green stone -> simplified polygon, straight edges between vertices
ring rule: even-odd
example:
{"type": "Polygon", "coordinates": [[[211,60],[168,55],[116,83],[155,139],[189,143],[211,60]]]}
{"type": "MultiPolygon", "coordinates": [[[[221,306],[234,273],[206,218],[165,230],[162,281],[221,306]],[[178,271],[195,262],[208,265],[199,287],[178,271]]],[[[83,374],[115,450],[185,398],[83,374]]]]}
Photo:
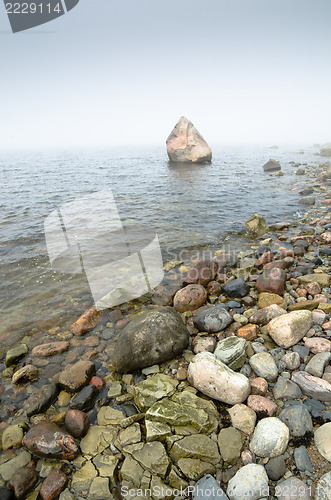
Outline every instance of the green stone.
{"type": "Polygon", "coordinates": [[[191,480],[196,481],[207,474],[213,474],[215,471],[215,466],[207,462],[202,461],[198,459],[187,458],[183,458],[178,461],[178,466],[184,475],[191,480]]]}
{"type": "Polygon", "coordinates": [[[6,354],[6,358],[5,362],[6,366],[9,366],[13,364],[17,361],[23,356],[28,353],[28,347],[24,344],[20,344],[10,349],[9,348],[6,354]]]}
{"type": "Polygon", "coordinates": [[[198,434],[189,436],[175,442],[172,447],[169,453],[170,457],[176,462],[182,458],[192,458],[197,459],[214,464],[214,465],[220,462],[221,458],[219,453],[217,444],[207,436],[204,434],[198,434]]]}
{"type": "Polygon", "coordinates": [[[156,401],[165,397],[173,395],[179,383],[180,382],[172,378],[161,373],[159,373],[137,384],[134,388],[134,401],[141,411],[145,411],[153,405],[156,401]]]}
{"type": "Polygon", "coordinates": [[[244,440],[243,435],[238,430],[233,427],[228,427],[221,430],[218,437],[218,443],[220,452],[222,457],[225,462],[231,463],[237,460],[240,456],[244,440]]]}

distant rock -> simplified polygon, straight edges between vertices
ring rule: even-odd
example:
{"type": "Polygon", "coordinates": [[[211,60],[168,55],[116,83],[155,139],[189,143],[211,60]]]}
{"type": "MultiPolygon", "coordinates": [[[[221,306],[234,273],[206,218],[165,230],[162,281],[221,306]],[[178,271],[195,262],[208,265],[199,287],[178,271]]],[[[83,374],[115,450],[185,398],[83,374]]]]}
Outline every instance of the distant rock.
{"type": "Polygon", "coordinates": [[[271,159],[263,166],[264,171],[267,172],[275,171],[279,171],[281,170],[281,166],[279,162],[277,160],[271,159]]]}
{"type": "Polygon", "coordinates": [[[203,163],[210,162],[212,158],[212,152],[210,147],[190,121],[186,117],[181,117],[166,141],[167,147],[167,151],[170,161],[174,162],[203,163]]]}
{"type": "Polygon", "coordinates": [[[324,157],[331,157],[331,145],[330,143],[323,146],[320,151],[320,155],[324,157]]]}

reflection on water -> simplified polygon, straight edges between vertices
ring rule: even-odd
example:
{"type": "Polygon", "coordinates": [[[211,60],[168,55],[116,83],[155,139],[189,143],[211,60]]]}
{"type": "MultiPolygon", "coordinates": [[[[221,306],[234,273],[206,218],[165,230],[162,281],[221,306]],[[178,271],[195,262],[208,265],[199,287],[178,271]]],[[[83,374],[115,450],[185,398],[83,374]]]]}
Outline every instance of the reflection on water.
{"type": "Polygon", "coordinates": [[[0,325],[0,335],[11,335],[11,325],[19,324],[21,329],[43,317],[65,322],[70,314],[75,318],[75,307],[81,308],[79,301],[93,302],[85,275],[69,275],[52,271],[46,252],[44,221],[50,213],[65,204],[105,189],[112,190],[122,223],[128,227],[138,224],[145,225],[158,234],[164,258],[175,249],[217,242],[228,233],[240,231],[244,221],[255,212],[259,212],[270,222],[281,220],[298,210],[298,192],[291,190],[297,185],[302,185],[303,179],[296,176],[291,161],[319,163],[313,151],[298,156],[290,151],[295,149],[273,151],[272,155],[281,162],[284,176],[275,178],[264,174],[262,166],[270,157],[271,152],[264,148],[253,147],[249,148],[214,148],[212,164],[170,164],[164,148],[116,149],[104,151],[31,152],[3,154],[0,160],[1,177],[0,190],[1,218],[0,223],[0,242],[1,276],[0,301],[4,318],[0,325]]]}

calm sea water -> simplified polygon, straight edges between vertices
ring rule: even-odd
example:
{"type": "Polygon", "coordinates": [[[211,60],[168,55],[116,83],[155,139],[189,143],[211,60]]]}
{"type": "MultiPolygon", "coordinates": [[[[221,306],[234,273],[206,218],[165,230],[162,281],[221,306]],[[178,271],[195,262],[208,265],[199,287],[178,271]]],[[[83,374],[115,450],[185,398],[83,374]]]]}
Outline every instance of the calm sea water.
{"type": "Polygon", "coordinates": [[[211,165],[176,167],[169,164],[164,148],[132,148],[90,151],[50,151],[1,153],[0,158],[1,181],[0,186],[0,241],[1,277],[0,300],[2,316],[0,324],[0,336],[7,345],[29,331],[30,326],[41,319],[53,318],[53,324],[62,323],[69,306],[82,299],[91,300],[85,276],[61,274],[52,271],[47,255],[44,232],[44,219],[54,210],[63,204],[104,189],[112,189],[123,224],[143,223],[158,233],[164,255],[170,250],[219,242],[227,233],[240,231],[245,220],[255,212],[262,214],[269,223],[279,221],[303,211],[298,203],[299,195],[293,188],[311,180],[296,176],[292,161],[312,165],[320,163],[313,149],[305,149],[305,154],[294,153],[295,148],[271,150],[257,147],[222,147],[215,149],[211,165]],[[284,176],[274,178],[264,174],[262,166],[272,156],[281,162],[284,176]]]}

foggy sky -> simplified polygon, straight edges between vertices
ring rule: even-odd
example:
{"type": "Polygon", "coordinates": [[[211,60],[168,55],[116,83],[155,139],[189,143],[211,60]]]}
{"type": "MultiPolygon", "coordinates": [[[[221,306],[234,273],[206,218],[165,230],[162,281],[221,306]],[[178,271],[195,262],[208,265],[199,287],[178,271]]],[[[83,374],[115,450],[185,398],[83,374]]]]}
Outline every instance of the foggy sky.
{"type": "Polygon", "coordinates": [[[330,0],[82,0],[70,13],[50,23],[26,32],[12,34],[4,8],[0,3],[1,106],[0,111],[0,149],[15,148],[71,147],[163,144],[178,118],[183,115],[191,119],[210,145],[251,143],[267,145],[285,143],[313,144],[331,141],[331,71],[330,0]]]}

